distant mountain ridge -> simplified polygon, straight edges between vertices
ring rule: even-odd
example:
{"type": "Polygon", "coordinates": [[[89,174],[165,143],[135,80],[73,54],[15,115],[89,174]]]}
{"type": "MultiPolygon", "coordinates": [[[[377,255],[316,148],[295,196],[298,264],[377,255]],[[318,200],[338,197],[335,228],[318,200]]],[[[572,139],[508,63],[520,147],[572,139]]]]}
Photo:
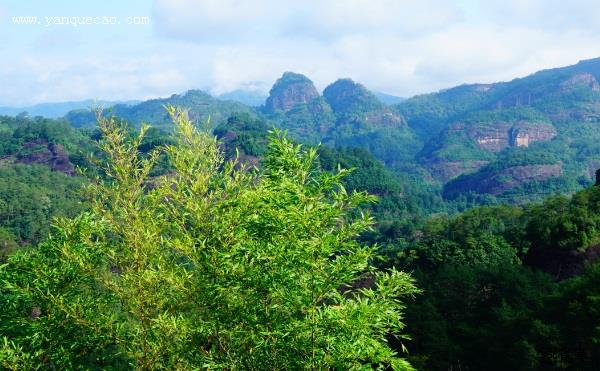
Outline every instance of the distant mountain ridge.
{"type": "Polygon", "coordinates": [[[47,103],[43,103],[29,106],[19,107],[14,107],[6,106],[0,107],[0,115],[15,116],[24,112],[31,116],[41,116],[51,118],[57,118],[62,117],[70,111],[80,109],[87,109],[98,106],[111,106],[119,104],[133,105],[141,102],[135,100],[121,101],[116,101],[100,100],[86,99],[88,100],[47,103]]]}
{"type": "MultiPolygon", "coordinates": [[[[247,113],[255,115],[254,110],[250,107],[241,103],[232,101],[222,101],[200,90],[190,90],[183,94],[174,94],[168,98],[164,98],[148,100],[134,105],[126,105],[120,104],[105,108],[105,113],[110,113],[135,125],[139,125],[143,122],[160,127],[171,127],[170,120],[164,106],[168,104],[188,108],[188,113],[193,120],[204,123],[210,121],[213,127],[234,113],[247,113]]],[[[75,126],[79,127],[95,125],[95,115],[89,109],[70,111],[65,117],[70,122],[75,126]]]]}
{"type": "MultiPolygon", "coordinates": [[[[287,71],[274,84],[268,97],[260,104],[257,96],[252,107],[239,102],[247,92],[241,91],[215,98],[199,90],[193,90],[167,98],[150,100],[134,105],[116,105],[111,108],[113,113],[135,124],[145,121],[158,126],[169,124],[162,105],[171,104],[186,107],[195,120],[202,122],[211,117],[212,127],[225,123],[232,114],[243,113],[265,122],[267,126],[285,129],[297,140],[311,144],[321,143],[333,147],[364,147],[392,170],[406,173],[429,184],[439,185],[446,197],[465,197],[486,202],[496,199],[519,202],[557,192],[572,192],[590,183],[600,157],[600,59],[592,59],[570,66],[546,70],[507,82],[463,85],[433,93],[416,96],[392,105],[382,102],[378,95],[351,79],[340,79],[330,84],[320,94],[311,80],[302,74],[287,71]]],[[[89,111],[71,111],[66,118],[76,126],[93,124],[94,118],[89,111]]]]}

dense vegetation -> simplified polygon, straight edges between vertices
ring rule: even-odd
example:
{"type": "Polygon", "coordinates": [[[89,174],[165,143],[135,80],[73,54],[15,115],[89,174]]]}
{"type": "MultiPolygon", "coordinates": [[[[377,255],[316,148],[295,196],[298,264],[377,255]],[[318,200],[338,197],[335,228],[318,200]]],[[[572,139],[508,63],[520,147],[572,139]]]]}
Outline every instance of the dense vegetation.
{"type": "Polygon", "coordinates": [[[90,185],[91,211],[72,219],[59,219],[50,238],[36,249],[13,254],[0,271],[2,287],[0,335],[5,338],[0,350],[2,366],[13,369],[47,368],[190,369],[202,367],[232,369],[330,368],[351,369],[374,365],[396,369],[412,368],[388,344],[388,337],[404,340],[401,299],[417,292],[409,275],[396,270],[374,271],[369,263],[374,257],[374,248],[356,243],[356,238],[373,223],[367,215],[353,217],[351,211],[372,198],[364,192],[346,192],[340,182],[347,171],[320,172],[316,165],[316,150],[293,144],[277,132],[272,135],[264,161],[264,171],[255,172],[224,161],[214,137],[197,131],[183,112],[169,109],[177,128],[176,143],[156,150],[146,157],[138,152],[147,128],[129,142],[127,129],[112,119],[99,118],[102,135],[100,146],[107,156],[104,176],[90,185]],[[168,157],[174,172],[157,180],[149,178],[162,150],[168,157]]]}
{"type": "Polygon", "coordinates": [[[386,106],[361,85],[344,78],[329,86],[321,97],[306,77],[290,73],[291,90],[283,77],[269,106],[255,109],[229,102],[219,102],[199,92],[112,109],[124,122],[101,116],[103,131],[89,125],[95,118],[88,112],[72,112],[68,122],[23,116],[0,118],[0,250],[2,285],[0,335],[6,337],[0,356],[3,367],[81,368],[143,368],[209,366],[225,368],[344,367],[363,365],[409,367],[397,354],[419,369],[495,369],[586,370],[600,364],[600,188],[592,185],[600,162],[598,61],[587,61],[571,67],[546,71],[506,83],[464,86],[406,100],[393,107],[386,106]],[[171,102],[190,107],[189,115],[175,114],[180,132],[174,136],[163,104],[171,102]],[[137,132],[143,119],[158,125],[139,138],[137,132]],[[187,118],[213,133],[217,139],[195,132],[187,118]],[[293,140],[268,132],[275,127],[285,129],[293,140]],[[403,272],[410,272],[420,292],[411,299],[416,290],[403,272]],[[380,285],[387,273],[397,285],[380,285]],[[191,298],[208,306],[200,312],[191,298]],[[312,296],[319,285],[325,296],[312,296]],[[528,134],[526,146],[515,143],[528,134]],[[105,154],[96,149],[97,140],[104,146],[105,154]],[[74,166],[87,169],[80,176],[74,166]]]}
{"type": "Polygon", "coordinates": [[[52,219],[57,216],[76,216],[83,208],[80,192],[84,180],[74,176],[73,163],[84,167],[87,163],[83,153],[88,148],[85,135],[70,128],[66,122],[46,119],[38,117],[33,119],[23,116],[17,117],[0,117],[0,230],[1,256],[21,245],[35,245],[47,237],[52,219]],[[73,154],[69,157],[64,150],[73,154]]]}
{"type": "Polygon", "coordinates": [[[524,207],[502,206],[475,208],[453,218],[439,217],[430,219],[406,242],[387,241],[386,251],[389,258],[384,264],[412,270],[423,293],[408,307],[407,322],[412,329],[413,341],[408,344],[413,363],[426,369],[557,369],[592,370],[600,361],[600,320],[598,316],[600,308],[600,266],[596,260],[599,254],[600,221],[599,214],[600,188],[596,186],[579,193],[569,199],[565,197],[552,198],[543,203],[524,207]]]}

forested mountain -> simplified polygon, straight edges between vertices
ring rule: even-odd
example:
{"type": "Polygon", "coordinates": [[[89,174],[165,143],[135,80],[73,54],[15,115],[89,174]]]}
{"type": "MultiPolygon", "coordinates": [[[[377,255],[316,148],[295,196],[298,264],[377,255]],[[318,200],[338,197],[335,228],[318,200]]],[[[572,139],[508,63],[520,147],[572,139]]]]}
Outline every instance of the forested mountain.
{"type": "Polygon", "coordinates": [[[83,180],[76,176],[76,166],[86,166],[85,152],[93,149],[88,136],[70,127],[67,122],[41,118],[15,117],[1,116],[0,121],[0,235],[0,255],[19,246],[28,245],[35,245],[47,237],[52,219],[57,216],[74,216],[82,210],[81,197],[80,193],[83,180]]]}
{"type": "MultiPolygon", "coordinates": [[[[227,119],[230,114],[237,112],[241,112],[254,113],[253,109],[241,103],[232,101],[223,101],[213,97],[206,93],[199,90],[191,90],[182,95],[174,94],[170,98],[148,100],[134,105],[126,105],[120,104],[107,107],[98,107],[104,109],[106,114],[111,114],[127,121],[131,124],[138,126],[144,122],[152,125],[155,127],[170,127],[170,119],[164,108],[165,105],[170,104],[185,107],[188,111],[191,119],[197,122],[207,123],[210,116],[210,121],[213,125],[227,119]]],[[[86,127],[95,126],[96,122],[95,114],[89,109],[84,110],[77,110],[69,112],[65,117],[74,127],[86,127]]]]}
{"type": "Polygon", "coordinates": [[[582,184],[590,184],[594,172],[600,163],[597,148],[600,105],[600,59],[585,60],[572,66],[541,71],[526,77],[502,83],[466,85],[408,99],[395,107],[407,120],[410,126],[425,143],[417,158],[418,163],[427,168],[433,177],[446,184],[444,193],[448,198],[470,192],[480,195],[493,195],[509,201],[516,201],[536,195],[542,196],[556,191],[567,192],[578,189],[582,184]]]}
{"type": "MultiPolygon", "coordinates": [[[[337,148],[349,147],[364,148],[393,172],[406,175],[428,187],[439,196],[462,205],[485,204],[504,202],[519,203],[541,199],[555,193],[573,192],[591,184],[594,172],[600,165],[599,132],[596,127],[600,118],[600,58],[581,62],[573,66],[541,71],[530,76],[500,83],[465,85],[430,94],[412,97],[392,106],[386,105],[372,92],[350,79],[341,79],[327,86],[321,95],[309,78],[301,74],[286,72],[275,83],[263,106],[253,108],[238,102],[218,100],[203,92],[194,90],[168,98],[152,100],[131,106],[117,105],[111,108],[113,114],[137,125],[144,121],[163,128],[168,121],[162,106],[172,104],[188,108],[191,119],[204,123],[210,115],[212,127],[220,126],[234,113],[245,113],[265,121],[267,126],[285,129],[298,141],[313,145],[318,143],[337,148]]],[[[65,118],[75,126],[92,125],[95,119],[91,112],[72,111],[65,118]]]]}
{"type": "Polygon", "coordinates": [[[404,119],[390,108],[379,101],[375,95],[363,86],[349,79],[341,79],[326,87],[321,97],[311,81],[303,75],[287,72],[274,85],[264,109],[267,118],[279,127],[288,130],[292,136],[301,141],[311,143],[323,143],[333,147],[345,147],[349,146],[365,148],[391,168],[410,169],[414,155],[419,147],[418,141],[408,127],[404,119]]]}

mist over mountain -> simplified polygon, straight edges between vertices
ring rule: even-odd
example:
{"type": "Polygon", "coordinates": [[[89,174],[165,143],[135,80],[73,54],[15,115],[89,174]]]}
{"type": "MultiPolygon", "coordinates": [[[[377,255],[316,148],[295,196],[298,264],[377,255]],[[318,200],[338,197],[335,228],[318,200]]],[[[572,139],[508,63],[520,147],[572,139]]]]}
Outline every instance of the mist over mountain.
{"type": "Polygon", "coordinates": [[[263,105],[268,96],[268,95],[262,93],[254,90],[248,90],[238,89],[230,92],[224,93],[216,96],[217,99],[224,100],[228,100],[238,102],[253,107],[257,107],[263,105]]]}

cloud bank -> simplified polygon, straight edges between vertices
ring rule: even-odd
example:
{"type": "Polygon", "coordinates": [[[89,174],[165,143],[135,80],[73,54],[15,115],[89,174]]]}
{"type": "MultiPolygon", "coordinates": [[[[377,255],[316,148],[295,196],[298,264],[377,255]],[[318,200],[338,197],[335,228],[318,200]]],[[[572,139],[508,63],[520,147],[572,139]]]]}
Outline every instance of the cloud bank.
{"type": "Polygon", "coordinates": [[[132,33],[125,39],[115,36],[91,49],[81,33],[68,43],[51,43],[45,40],[52,37],[43,32],[30,43],[38,45],[18,52],[13,61],[0,61],[0,78],[9,88],[0,93],[0,103],[92,98],[115,99],[136,99],[166,95],[192,88],[205,88],[216,94],[242,88],[267,91],[275,79],[288,70],[307,74],[321,89],[339,77],[351,77],[372,89],[406,97],[464,83],[500,81],[526,75],[540,69],[572,64],[582,59],[600,57],[600,21],[600,9],[594,1],[574,0],[568,2],[553,0],[463,0],[452,2],[440,0],[306,0],[302,2],[277,0],[155,0],[148,8],[152,18],[152,26],[144,32],[132,33]],[[55,45],[49,50],[42,45],[55,45]]]}

